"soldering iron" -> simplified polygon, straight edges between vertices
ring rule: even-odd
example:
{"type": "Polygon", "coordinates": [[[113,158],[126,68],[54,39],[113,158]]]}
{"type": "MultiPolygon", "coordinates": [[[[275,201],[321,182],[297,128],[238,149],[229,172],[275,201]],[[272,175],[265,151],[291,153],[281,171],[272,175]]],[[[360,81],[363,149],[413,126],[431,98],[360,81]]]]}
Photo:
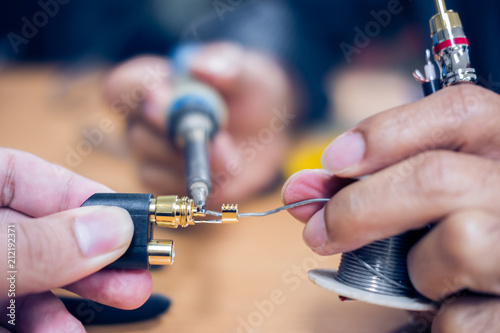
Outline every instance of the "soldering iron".
{"type": "Polygon", "coordinates": [[[221,126],[225,125],[226,119],[226,108],[224,102],[216,90],[207,84],[193,78],[189,73],[189,67],[192,60],[199,52],[200,47],[195,44],[188,44],[177,49],[172,56],[172,60],[175,74],[174,83],[174,89],[172,101],[167,110],[167,120],[168,135],[171,142],[175,147],[184,152],[186,176],[186,187],[188,195],[193,199],[198,210],[204,211],[207,197],[210,193],[211,189],[210,168],[207,150],[208,143],[212,140],[221,126]]]}

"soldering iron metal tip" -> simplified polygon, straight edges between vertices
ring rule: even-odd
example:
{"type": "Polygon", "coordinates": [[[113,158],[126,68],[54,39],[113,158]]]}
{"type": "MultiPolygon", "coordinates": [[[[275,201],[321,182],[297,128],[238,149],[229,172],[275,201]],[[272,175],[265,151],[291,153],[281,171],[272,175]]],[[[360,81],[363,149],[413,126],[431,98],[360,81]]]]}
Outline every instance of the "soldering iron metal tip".
{"type": "Polygon", "coordinates": [[[193,184],[190,189],[190,193],[193,200],[196,206],[199,210],[204,210],[208,193],[208,189],[206,185],[203,183],[200,182],[193,184]]]}

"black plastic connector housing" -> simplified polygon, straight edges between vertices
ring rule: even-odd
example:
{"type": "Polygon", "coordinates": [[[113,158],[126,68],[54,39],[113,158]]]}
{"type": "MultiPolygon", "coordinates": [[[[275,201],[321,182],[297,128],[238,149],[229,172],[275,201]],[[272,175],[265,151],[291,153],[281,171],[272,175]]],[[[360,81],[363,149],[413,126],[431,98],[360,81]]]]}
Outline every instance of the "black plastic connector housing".
{"type": "Polygon", "coordinates": [[[149,215],[149,207],[150,201],[154,196],[150,194],[108,193],[98,193],[93,195],[82,204],[82,206],[114,206],[122,208],[128,211],[134,223],[134,234],[130,245],[126,252],[116,261],[105,267],[109,269],[149,269],[149,264],[147,247],[152,235],[152,230],[148,219],[149,215]]]}

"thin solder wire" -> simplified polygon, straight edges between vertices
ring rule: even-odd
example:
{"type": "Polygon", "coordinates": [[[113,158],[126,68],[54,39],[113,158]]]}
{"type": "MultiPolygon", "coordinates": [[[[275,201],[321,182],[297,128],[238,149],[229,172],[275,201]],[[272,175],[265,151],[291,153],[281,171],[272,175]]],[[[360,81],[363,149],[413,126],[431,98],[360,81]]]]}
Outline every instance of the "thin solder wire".
{"type": "MultiPolygon", "coordinates": [[[[381,294],[395,296],[417,297],[419,295],[410,282],[406,266],[406,258],[409,250],[423,234],[422,231],[412,231],[404,234],[382,240],[376,241],[361,248],[350,252],[343,253],[341,259],[341,263],[335,279],[349,286],[368,291],[381,294]]],[[[329,198],[315,198],[301,201],[264,212],[243,213],[239,213],[237,217],[262,217],[277,213],[281,211],[286,210],[304,205],[321,202],[325,203],[329,201],[329,198]]],[[[222,217],[222,213],[210,210],[206,210],[206,215],[222,217]]],[[[223,220],[214,220],[196,221],[200,223],[221,223],[223,220]]]]}
{"type": "MultiPolygon", "coordinates": [[[[266,216],[277,213],[281,211],[286,210],[308,204],[322,202],[327,202],[331,199],[327,198],[315,198],[313,199],[309,199],[297,202],[292,204],[286,205],[264,212],[242,213],[237,214],[238,217],[261,217],[266,216]]],[[[223,213],[209,210],[206,210],[205,213],[212,216],[222,217],[222,214],[223,213]]]]}
{"type": "Polygon", "coordinates": [[[400,288],[413,292],[413,289],[409,287],[397,282],[392,280],[371,266],[365,262],[358,256],[354,253],[353,252],[349,252],[345,254],[351,256],[356,260],[363,266],[375,275],[384,280],[388,283],[396,287],[396,288],[400,288]]]}
{"type": "MultiPolygon", "coordinates": [[[[236,217],[261,217],[266,216],[277,213],[281,211],[286,210],[304,205],[322,202],[326,203],[331,199],[327,198],[315,198],[313,199],[309,199],[297,202],[292,204],[286,205],[264,212],[242,213],[238,213],[236,217]]],[[[222,217],[222,213],[210,210],[205,210],[205,215],[208,215],[218,217],[222,217]]],[[[221,223],[223,220],[217,219],[215,220],[197,220],[196,223],[221,223]]]]}
{"type": "Polygon", "coordinates": [[[310,199],[297,202],[292,204],[286,205],[283,206],[275,209],[264,212],[256,213],[240,213],[239,212],[238,217],[261,217],[266,216],[277,213],[281,211],[286,210],[308,204],[322,202],[327,202],[331,199],[325,198],[316,198],[314,199],[310,199]]]}

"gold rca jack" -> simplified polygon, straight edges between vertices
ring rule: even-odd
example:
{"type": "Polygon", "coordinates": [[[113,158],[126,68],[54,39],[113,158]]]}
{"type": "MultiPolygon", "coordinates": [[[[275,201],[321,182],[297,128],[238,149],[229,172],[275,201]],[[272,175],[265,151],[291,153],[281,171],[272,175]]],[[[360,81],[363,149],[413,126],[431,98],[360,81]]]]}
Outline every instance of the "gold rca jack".
{"type": "Polygon", "coordinates": [[[211,211],[201,210],[196,206],[193,199],[186,197],[179,198],[177,195],[170,195],[168,196],[159,196],[150,200],[149,211],[149,221],[155,225],[161,227],[173,228],[184,227],[201,223],[215,223],[226,224],[238,222],[238,205],[222,205],[221,209],[221,213],[216,213],[211,211]],[[207,219],[208,214],[221,218],[216,220],[211,220],[207,219]]]}
{"type": "Polygon", "coordinates": [[[98,193],[93,195],[82,204],[82,206],[114,206],[122,208],[128,211],[134,224],[134,235],[127,251],[116,261],[105,268],[134,269],[149,269],[150,265],[172,265],[175,257],[174,244],[172,240],[159,240],[154,238],[154,231],[155,227],[173,228],[184,227],[201,223],[225,224],[238,222],[238,205],[223,205],[220,213],[199,208],[191,198],[174,195],[160,196],[154,198],[152,194],[112,193],[98,193]]]}
{"type": "MultiPolygon", "coordinates": [[[[219,220],[207,220],[207,211],[198,209],[193,199],[186,197],[179,198],[177,195],[168,195],[166,196],[159,196],[156,198],[151,198],[149,204],[149,215],[148,220],[150,224],[160,227],[172,228],[185,227],[199,223],[218,223],[225,224],[238,222],[238,205],[222,205],[221,211],[219,220]]],[[[173,240],[151,240],[148,244],[148,256],[150,265],[171,265],[175,256],[173,240]]]]}
{"type": "Polygon", "coordinates": [[[172,240],[150,240],[147,247],[148,261],[150,265],[172,265],[174,261],[175,253],[174,248],[174,244],[172,240]]]}

